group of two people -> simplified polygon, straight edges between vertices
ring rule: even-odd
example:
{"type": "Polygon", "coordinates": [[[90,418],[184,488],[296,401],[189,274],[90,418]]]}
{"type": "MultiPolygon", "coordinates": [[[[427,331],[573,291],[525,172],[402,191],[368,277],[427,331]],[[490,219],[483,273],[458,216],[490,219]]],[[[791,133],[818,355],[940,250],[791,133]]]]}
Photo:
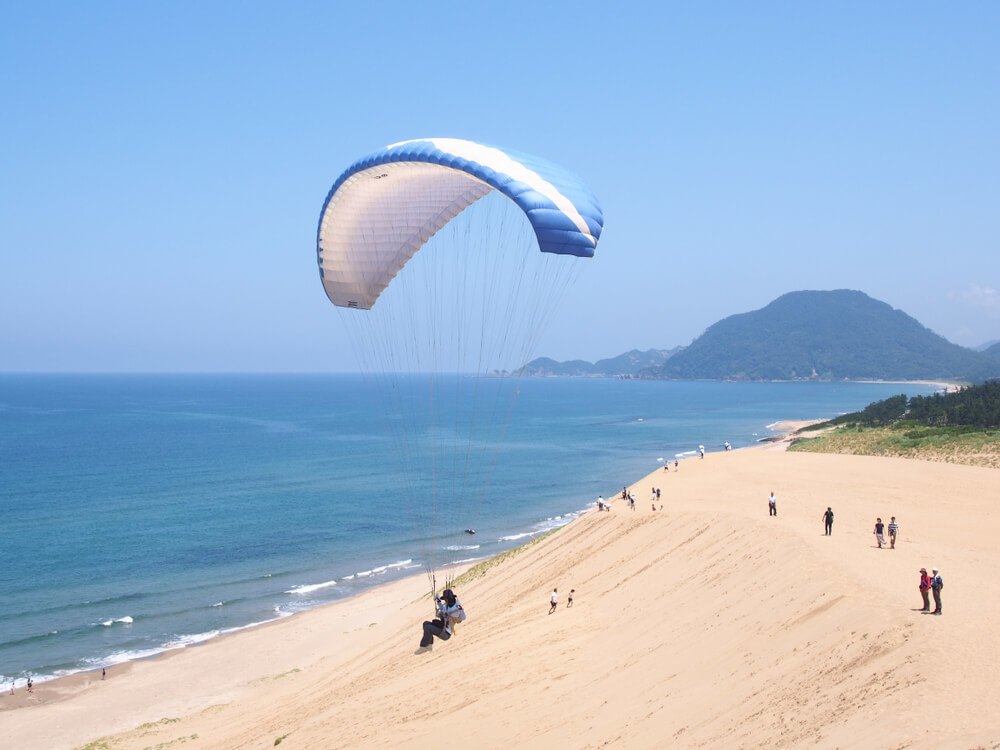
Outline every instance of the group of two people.
{"type": "MultiPolygon", "coordinates": [[[[885,543],[885,525],[880,517],[876,519],[873,535],[875,535],[878,548],[882,548],[885,543]]],[[[893,515],[888,526],[888,532],[891,549],[895,548],[896,539],[898,531],[898,525],[893,515]]]]}
{"type": "Polygon", "coordinates": [[[930,606],[929,595],[933,594],[935,608],[931,614],[942,615],[942,609],[941,592],[943,588],[943,581],[938,568],[932,568],[932,575],[929,576],[926,569],[922,567],[920,570],[920,579],[919,588],[922,598],[922,607],[920,611],[925,612],[930,612],[930,606]]]}

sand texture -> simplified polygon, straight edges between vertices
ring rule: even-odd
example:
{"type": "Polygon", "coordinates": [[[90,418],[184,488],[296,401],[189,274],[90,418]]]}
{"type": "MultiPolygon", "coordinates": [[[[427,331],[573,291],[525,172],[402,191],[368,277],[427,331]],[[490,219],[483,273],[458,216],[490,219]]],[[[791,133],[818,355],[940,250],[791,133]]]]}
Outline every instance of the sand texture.
{"type": "MultiPolygon", "coordinates": [[[[892,458],[783,452],[770,446],[685,460],[678,471],[657,471],[633,485],[639,501],[634,513],[617,500],[611,513],[592,513],[502,562],[457,591],[471,616],[452,640],[416,656],[421,621],[430,613],[423,576],[399,582],[354,599],[158,659],[113,669],[105,683],[91,677],[40,686],[25,707],[25,695],[0,701],[0,735],[11,748],[362,748],[424,748],[446,741],[477,748],[801,748],[1000,748],[1000,474],[994,469],[892,458]],[[919,567],[940,566],[945,581],[943,617],[921,614],[917,588],[919,567]],[[898,549],[877,549],[872,532],[875,516],[900,520],[898,549]],[[821,515],[828,505],[836,514],[832,537],[824,537],[821,515]],[[650,487],[661,486],[663,511],[650,511],[650,487]],[[563,597],[555,614],[546,614],[553,585],[563,597]],[[768,517],[767,495],[777,494],[778,517],[768,517]],[[564,607],[569,588],[577,590],[573,609],[564,607]]],[[[608,487],[622,486],[622,478],[608,477],[608,487]]]]}

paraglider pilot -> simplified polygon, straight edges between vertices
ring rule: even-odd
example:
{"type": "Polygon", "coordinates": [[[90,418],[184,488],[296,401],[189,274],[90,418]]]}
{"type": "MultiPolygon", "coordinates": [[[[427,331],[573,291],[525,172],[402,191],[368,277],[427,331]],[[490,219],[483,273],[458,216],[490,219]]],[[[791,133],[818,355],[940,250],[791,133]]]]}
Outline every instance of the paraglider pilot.
{"type": "Polygon", "coordinates": [[[435,636],[442,640],[448,640],[453,632],[453,626],[467,619],[464,610],[451,588],[443,590],[441,597],[435,596],[437,618],[432,621],[424,621],[423,626],[423,634],[418,653],[431,650],[435,636]]]}

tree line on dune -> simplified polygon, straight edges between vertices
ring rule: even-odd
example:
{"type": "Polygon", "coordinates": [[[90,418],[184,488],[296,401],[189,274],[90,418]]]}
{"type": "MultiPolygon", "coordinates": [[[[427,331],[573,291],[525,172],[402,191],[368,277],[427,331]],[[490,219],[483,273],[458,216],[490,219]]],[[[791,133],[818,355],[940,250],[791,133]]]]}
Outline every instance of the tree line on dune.
{"type": "Polygon", "coordinates": [[[934,427],[955,427],[988,428],[1000,427],[1000,380],[989,380],[982,384],[969,386],[951,393],[909,397],[902,394],[873,403],[859,412],[843,415],[827,422],[828,425],[840,425],[874,427],[911,423],[934,427]]]}

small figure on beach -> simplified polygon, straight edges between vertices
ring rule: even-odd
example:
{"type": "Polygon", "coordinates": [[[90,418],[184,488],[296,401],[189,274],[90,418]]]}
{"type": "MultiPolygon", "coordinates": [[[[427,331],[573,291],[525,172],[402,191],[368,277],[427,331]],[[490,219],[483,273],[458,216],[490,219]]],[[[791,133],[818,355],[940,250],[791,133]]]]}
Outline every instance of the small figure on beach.
{"type": "Polygon", "coordinates": [[[674,465],[675,471],[675,472],[679,471],[679,461],[675,459],[674,465]]]}
{"type": "Polygon", "coordinates": [[[571,589],[567,597],[567,603],[566,608],[572,608],[574,599],[575,589],[571,589]]]}
{"type": "Polygon", "coordinates": [[[724,444],[724,449],[725,451],[729,451],[732,449],[731,445],[729,441],[725,441],[724,444]]]}
{"type": "Polygon", "coordinates": [[[558,602],[558,595],[557,588],[554,587],[551,593],[550,598],[550,608],[547,614],[552,614],[556,610],[558,602]]]}
{"type": "Polygon", "coordinates": [[[831,507],[829,505],[828,507],[823,515],[823,519],[825,528],[825,535],[832,535],[832,527],[834,518],[834,514],[831,507]]]}
{"type": "Polygon", "coordinates": [[[632,511],[635,511],[636,507],[636,502],[634,494],[630,493],[629,496],[629,506],[632,511]]]}
{"type": "Polygon", "coordinates": [[[937,615],[942,615],[942,603],[941,592],[943,588],[943,581],[938,568],[932,568],[932,574],[930,582],[931,589],[935,604],[935,608],[932,614],[937,615]]]}
{"type": "Polygon", "coordinates": [[[425,621],[422,626],[423,634],[417,654],[425,653],[432,650],[434,637],[447,641],[452,636],[454,626],[466,619],[466,614],[463,608],[452,589],[448,588],[443,591],[440,597],[435,596],[436,610],[437,617],[431,621],[425,621]]]}
{"type": "Polygon", "coordinates": [[[655,497],[657,501],[659,501],[661,496],[661,492],[660,488],[656,488],[655,491],[655,497]]]}
{"type": "Polygon", "coordinates": [[[15,683],[16,682],[12,681],[10,689],[10,694],[13,695],[15,694],[15,683]]]}
{"type": "Polygon", "coordinates": [[[101,679],[104,680],[106,679],[106,668],[104,667],[102,667],[102,672],[101,679]]]}
{"type": "Polygon", "coordinates": [[[705,455],[705,449],[704,445],[699,445],[698,448],[699,454],[701,459],[703,459],[705,455]]]}
{"type": "Polygon", "coordinates": [[[769,512],[769,516],[777,516],[776,503],[776,497],[772,490],[769,496],[768,501],[769,512]]]}
{"type": "Polygon", "coordinates": [[[930,577],[927,572],[926,568],[923,567],[919,569],[920,577],[919,589],[922,599],[922,607],[920,611],[925,612],[930,612],[930,606],[929,595],[931,583],[930,577]]]}
{"type": "Polygon", "coordinates": [[[877,518],[876,521],[873,533],[876,537],[877,544],[879,549],[883,548],[884,540],[884,524],[881,518],[877,518]]]}
{"type": "Polygon", "coordinates": [[[890,522],[888,525],[888,531],[890,543],[890,548],[893,549],[895,548],[896,539],[898,531],[898,524],[894,516],[890,518],[890,522]]]}
{"type": "Polygon", "coordinates": [[[621,499],[626,501],[627,497],[627,487],[623,487],[623,488],[621,495],[621,499]]]}
{"type": "MultiPolygon", "coordinates": [[[[33,690],[33,680],[30,676],[27,681],[27,692],[32,694],[33,690]]],[[[935,595],[935,598],[937,602],[937,595],[935,595]]]]}
{"type": "Polygon", "coordinates": [[[605,510],[605,504],[603,496],[599,495],[597,502],[597,509],[599,512],[605,510]]]}

